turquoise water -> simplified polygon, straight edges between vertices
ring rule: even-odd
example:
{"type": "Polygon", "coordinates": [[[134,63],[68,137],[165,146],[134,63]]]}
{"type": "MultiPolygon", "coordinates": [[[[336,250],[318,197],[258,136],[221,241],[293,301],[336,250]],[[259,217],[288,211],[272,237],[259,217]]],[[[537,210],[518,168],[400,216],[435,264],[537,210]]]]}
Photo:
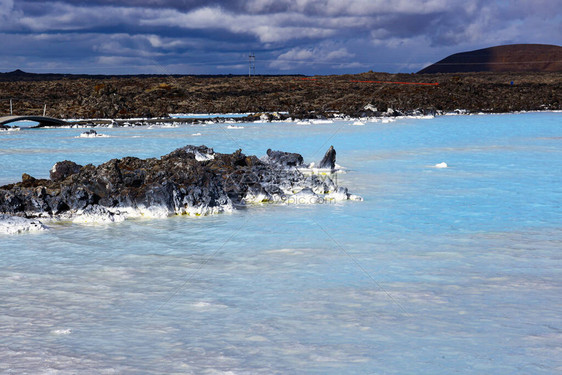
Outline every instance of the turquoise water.
{"type": "Polygon", "coordinates": [[[0,373],[71,373],[286,374],[545,374],[562,373],[562,113],[532,113],[515,115],[445,116],[432,119],[400,119],[389,124],[369,123],[364,126],[350,126],[350,122],[303,126],[286,123],[243,124],[244,129],[229,129],[224,125],[203,125],[168,128],[98,129],[109,138],[76,138],[84,129],[50,129],[0,133],[0,184],[18,181],[24,171],[36,177],[46,177],[54,162],[65,159],[96,164],[121,156],[155,157],[187,144],[204,144],[226,153],[241,147],[248,154],[264,155],[268,148],[302,153],[306,161],[318,161],[331,144],[337,149],[339,164],[349,169],[337,180],[365,201],[307,206],[255,206],[229,214],[198,218],[178,217],[156,220],[131,220],[120,224],[91,226],[56,224],[44,233],[0,237],[0,373]],[[432,167],[446,161],[448,169],[432,167]]]}

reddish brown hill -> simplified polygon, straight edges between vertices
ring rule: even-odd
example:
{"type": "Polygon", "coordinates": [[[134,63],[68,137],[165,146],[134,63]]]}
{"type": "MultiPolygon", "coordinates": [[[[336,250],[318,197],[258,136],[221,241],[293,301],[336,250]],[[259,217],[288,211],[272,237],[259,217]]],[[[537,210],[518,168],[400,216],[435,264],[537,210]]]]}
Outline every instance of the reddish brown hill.
{"type": "Polygon", "coordinates": [[[472,72],[562,72],[562,47],[554,45],[530,44],[515,44],[513,45],[506,45],[465,52],[454,54],[434,64],[429,66],[418,72],[422,74],[429,73],[449,73],[472,72]]]}

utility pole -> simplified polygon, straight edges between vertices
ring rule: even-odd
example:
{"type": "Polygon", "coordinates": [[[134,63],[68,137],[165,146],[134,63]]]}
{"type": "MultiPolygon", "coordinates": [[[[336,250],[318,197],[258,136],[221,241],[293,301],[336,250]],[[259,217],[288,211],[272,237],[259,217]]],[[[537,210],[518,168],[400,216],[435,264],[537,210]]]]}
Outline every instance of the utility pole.
{"type": "Polygon", "coordinates": [[[44,117],[46,116],[46,104],[44,104],[43,118],[44,117]]]}
{"type": "Polygon", "coordinates": [[[10,98],[10,115],[13,115],[12,98],[11,100],[10,98]]]}
{"type": "Polygon", "coordinates": [[[255,55],[252,51],[249,55],[249,77],[252,77],[250,76],[255,75],[255,55]]]}

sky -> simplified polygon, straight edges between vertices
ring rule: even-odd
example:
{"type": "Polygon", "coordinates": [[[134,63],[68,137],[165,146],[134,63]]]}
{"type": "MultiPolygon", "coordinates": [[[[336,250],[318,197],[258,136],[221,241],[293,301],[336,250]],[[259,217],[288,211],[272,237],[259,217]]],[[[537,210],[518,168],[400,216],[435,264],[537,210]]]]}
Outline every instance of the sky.
{"type": "Polygon", "coordinates": [[[34,1],[24,0],[0,0],[0,73],[17,69],[40,73],[137,74],[247,74],[249,69],[248,55],[255,54],[255,74],[294,74],[321,75],[368,72],[412,73],[453,53],[506,44],[523,43],[560,44],[562,37],[562,14],[559,0],[241,0],[87,0],[34,1]]]}

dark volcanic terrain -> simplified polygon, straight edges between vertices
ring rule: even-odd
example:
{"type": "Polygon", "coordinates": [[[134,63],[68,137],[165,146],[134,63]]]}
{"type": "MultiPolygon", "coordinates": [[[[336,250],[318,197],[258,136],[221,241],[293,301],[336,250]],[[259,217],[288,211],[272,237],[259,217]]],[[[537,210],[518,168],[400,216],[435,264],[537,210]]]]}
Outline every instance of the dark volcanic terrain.
{"type": "Polygon", "coordinates": [[[86,76],[42,77],[19,72],[8,77],[10,73],[0,74],[0,116],[9,115],[9,99],[13,100],[14,115],[41,115],[46,103],[48,116],[63,118],[108,118],[161,117],[173,113],[287,112],[296,118],[329,116],[336,112],[353,116],[372,115],[365,107],[383,112],[390,108],[401,111],[420,109],[426,112],[466,109],[470,111],[505,112],[524,110],[562,110],[562,73],[472,73],[450,74],[407,74],[367,73],[350,75],[306,77],[298,76],[255,76],[250,78],[242,76],[134,76],[114,77],[86,76]],[[437,83],[433,85],[420,85],[416,83],[437,83]]]}

